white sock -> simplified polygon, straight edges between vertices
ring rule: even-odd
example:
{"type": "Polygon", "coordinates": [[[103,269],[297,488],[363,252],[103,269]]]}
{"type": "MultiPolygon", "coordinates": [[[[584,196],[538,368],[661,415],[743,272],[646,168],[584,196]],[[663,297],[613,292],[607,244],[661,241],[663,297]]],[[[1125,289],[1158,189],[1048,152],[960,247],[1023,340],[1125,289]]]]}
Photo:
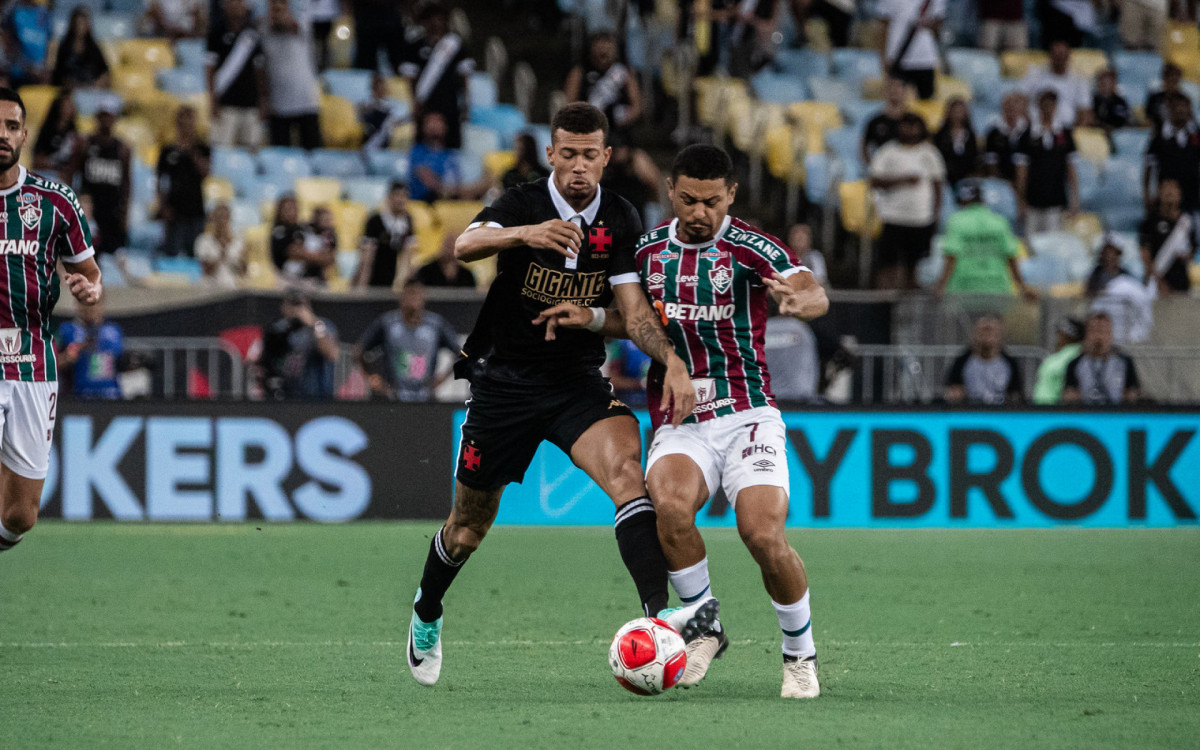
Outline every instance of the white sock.
{"type": "Polygon", "coordinates": [[[706,557],[694,565],[681,570],[668,572],[670,583],[685,607],[699,604],[712,596],[706,557]]]}
{"type": "Polygon", "coordinates": [[[8,530],[0,522],[0,552],[6,551],[18,543],[22,539],[23,535],[14,534],[8,530]]]}
{"type": "Polygon", "coordinates": [[[804,658],[816,655],[816,651],[811,626],[811,615],[809,603],[809,594],[807,590],[803,597],[797,602],[785,605],[772,601],[783,633],[782,642],[783,655],[804,658]]]}

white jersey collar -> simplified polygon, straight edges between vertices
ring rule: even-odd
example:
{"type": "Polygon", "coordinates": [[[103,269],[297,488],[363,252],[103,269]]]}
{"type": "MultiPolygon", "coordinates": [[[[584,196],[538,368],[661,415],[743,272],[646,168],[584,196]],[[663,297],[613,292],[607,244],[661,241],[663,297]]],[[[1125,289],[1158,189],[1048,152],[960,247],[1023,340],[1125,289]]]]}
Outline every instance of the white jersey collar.
{"type": "Polygon", "coordinates": [[[677,229],[678,219],[672,219],[669,228],[669,236],[671,242],[685,249],[701,249],[713,245],[723,237],[731,223],[731,216],[727,214],[720,227],[712,239],[706,242],[697,244],[690,244],[684,242],[678,238],[677,229]]]}
{"type": "Polygon", "coordinates": [[[28,173],[24,166],[19,166],[19,170],[16,182],[10,187],[0,191],[0,196],[7,196],[20,189],[24,184],[28,173]]]}

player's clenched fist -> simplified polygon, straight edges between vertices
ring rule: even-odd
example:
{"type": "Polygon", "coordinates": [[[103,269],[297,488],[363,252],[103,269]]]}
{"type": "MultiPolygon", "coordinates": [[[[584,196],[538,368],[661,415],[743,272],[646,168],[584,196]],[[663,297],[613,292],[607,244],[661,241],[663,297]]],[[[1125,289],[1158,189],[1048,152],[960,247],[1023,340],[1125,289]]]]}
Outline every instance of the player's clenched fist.
{"type": "Polygon", "coordinates": [[[67,274],[65,279],[69,290],[75,299],[82,304],[91,305],[99,301],[101,294],[101,286],[99,278],[93,284],[85,275],[78,273],[67,274]]]}
{"type": "Polygon", "coordinates": [[[582,246],[583,236],[583,230],[572,222],[557,219],[553,219],[542,223],[525,227],[525,244],[533,248],[548,249],[556,251],[569,258],[576,258],[582,246]]]}

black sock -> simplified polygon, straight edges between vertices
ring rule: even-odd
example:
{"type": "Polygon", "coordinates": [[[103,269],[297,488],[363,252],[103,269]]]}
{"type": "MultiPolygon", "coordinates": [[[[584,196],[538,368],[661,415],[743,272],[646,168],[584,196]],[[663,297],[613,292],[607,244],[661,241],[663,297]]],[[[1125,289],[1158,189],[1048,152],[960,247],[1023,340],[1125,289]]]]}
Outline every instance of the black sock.
{"type": "Polygon", "coordinates": [[[640,497],[617,509],[614,523],[617,542],[622,559],[637,587],[644,613],[648,616],[654,616],[668,605],[668,565],[657,534],[657,516],[649,497],[640,497]]]}
{"type": "Polygon", "coordinates": [[[444,526],[433,536],[420,583],[420,597],[414,604],[414,611],[423,622],[432,623],[443,615],[442,598],[466,560],[454,560],[445,549],[442,537],[444,526]]]}

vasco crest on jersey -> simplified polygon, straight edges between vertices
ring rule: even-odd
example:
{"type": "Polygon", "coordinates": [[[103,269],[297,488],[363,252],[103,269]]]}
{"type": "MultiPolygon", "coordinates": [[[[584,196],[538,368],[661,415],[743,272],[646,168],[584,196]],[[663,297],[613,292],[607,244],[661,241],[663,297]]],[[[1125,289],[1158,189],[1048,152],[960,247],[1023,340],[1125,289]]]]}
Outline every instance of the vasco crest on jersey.
{"type": "Polygon", "coordinates": [[[19,215],[24,226],[30,230],[35,230],[39,226],[42,216],[42,209],[38,203],[39,199],[38,196],[26,193],[20,196],[20,200],[19,215]]]}

